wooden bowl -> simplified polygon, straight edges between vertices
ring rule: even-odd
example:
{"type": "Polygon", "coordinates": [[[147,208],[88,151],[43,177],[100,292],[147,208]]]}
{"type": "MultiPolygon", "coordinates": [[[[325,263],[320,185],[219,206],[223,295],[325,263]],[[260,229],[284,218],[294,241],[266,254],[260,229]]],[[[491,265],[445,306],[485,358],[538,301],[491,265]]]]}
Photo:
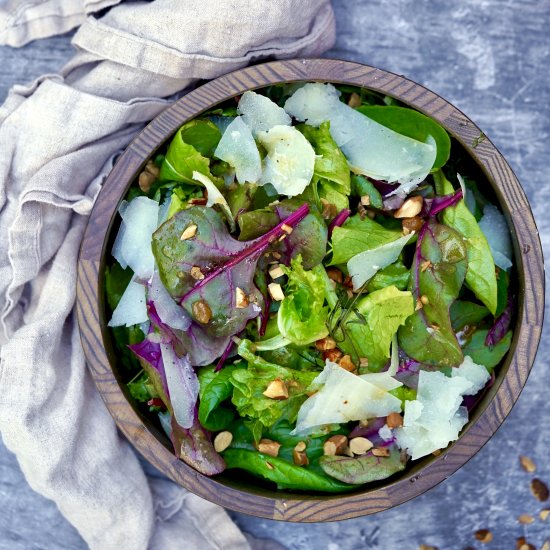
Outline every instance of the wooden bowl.
{"type": "Polygon", "coordinates": [[[541,334],[544,306],[544,277],[542,251],[535,222],[523,189],[500,152],[463,113],[433,92],[403,77],[361,64],[329,59],[295,59],[257,65],[236,71],[209,82],[191,92],[156,117],[129,145],[106,180],[95,204],[81,246],[78,269],[77,310],[83,348],[96,385],[119,428],[144,457],[170,478],[201,497],[233,510],[272,519],[300,522],[315,522],[345,519],[373,513],[398,505],[426,491],[448,477],[470,459],[489,439],[503,422],[520,394],[533,363],[541,334]],[[353,493],[327,496],[295,494],[265,489],[248,481],[240,481],[234,472],[212,478],[206,477],[175,457],[169,439],[128,401],[125,385],[119,383],[116,358],[107,326],[104,299],[104,266],[118,205],[147,161],[175,132],[182,124],[218,104],[249,89],[256,89],[273,84],[297,81],[319,81],[360,86],[392,96],[438,121],[473,159],[489,183],[509,225],[515,253],[515,267],[518,280],[518,307],[511,349],[497,372],[496,381],[473,412],[459,439],[436,457],[430,456],[411,465],[401,474],[387,481],[361,488],[353,493]]]}

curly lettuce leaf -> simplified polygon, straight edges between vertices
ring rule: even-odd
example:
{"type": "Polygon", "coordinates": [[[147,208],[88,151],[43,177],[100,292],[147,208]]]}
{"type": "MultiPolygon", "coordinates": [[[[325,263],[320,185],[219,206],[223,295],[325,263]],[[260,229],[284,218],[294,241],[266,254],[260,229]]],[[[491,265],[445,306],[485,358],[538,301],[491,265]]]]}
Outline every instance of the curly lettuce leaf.
{"type": "Polygon", "coordinates": [[[237,352],[248,364],[247,368],[236,368],[231,372],[230,380],[234,388],[232,400],[240,416],[250,421],[254,421],[267,428],[283,418],[291,422],[295,421],[300,406],[307,397],[306,393],[307,388],[318,373],[290,369],[274,363],[269,362],[254,353],[254,344],[248,340],[242,340],[238,347],[237,352]],[[278,400],[269,398],[263,395],[269,383],[278,378],[287,385],[289,395],[287,399],[278,400]]]}
{"type": "Polygon", "coordinates": [[[288,277],[285,297],[282,301],[278,313],[278,326],[280,333],[296,345],[305,346],[328,335],[327,323],[328,307],[324,306],[325,297],[324,286],[324,267],[319,265],[307,271],[303,268],[301,255],[292,260],[290,268],[282,267],[284,272],[288,277]]]}
{"type": "Polygon", "coordinates": [[[398,337],[400,346],[406,354],[420,362],[435,366],[459,366],[463,360],[463,354],[452,327],[449,308],[456,299],[465,279],[467,268],[467,253],[462,236],[454,229],[431,220],[423,226],[419,236],[412,267],[410,288],[416,300],[425,297],[421,307],[416,311],[399,330],[398,337]]]}
{"type": "Polygon", "coordinates": [[[360,358],[368,358],[370,371],[380,371],[390,357],[390,345],[393,337],[398,329],[414,312],[413,294],[409,291],[400,291],[393,285],[374,292],[359,300],[347,318],[336,331],[336,340],[345,339],[338,345],[342,350],[351,355],[356,362],[360,358]]]}
{"type": "MultiPolygon", "coordinates": [[[[493,257],[488,242],[473,215],[468,209],[463,199],[455,205],[449,207],[442,211],[441,216],[443,222],[457,231],[464,237],[467,252],[468,264],[466,275],[466,284],[493,315],[497,307],[497,282],[493,257]]],[[[454,194],[454,189],[452,185],[445,177],[442,172],[438,171],[433,175],[437,192],[441,195],[454,194]]]]}
{"type": "Polygon", "coordinates": [[[354,256],[360,253],[394,241],[403,236],[401,230],[394,230],[386,229],[381,225],[367,217],[361,221],[360,216],[353,216],[346,221],[342,226],[334,228],[331,239],[333,255],[329,265],[338,265],[345,264],[354,256]]]}
{"type": "Polygon", "coordinates": [[[314,174],[318,177],[337,184],[337,191],[346,195],[350,195],[350,170],[345,156],[335,142],[330,133],[330,122],[324,122],[317,128],[303,124],[296,127],[303,134],[313,147],[316,154],[314,168],[314,174]]]}

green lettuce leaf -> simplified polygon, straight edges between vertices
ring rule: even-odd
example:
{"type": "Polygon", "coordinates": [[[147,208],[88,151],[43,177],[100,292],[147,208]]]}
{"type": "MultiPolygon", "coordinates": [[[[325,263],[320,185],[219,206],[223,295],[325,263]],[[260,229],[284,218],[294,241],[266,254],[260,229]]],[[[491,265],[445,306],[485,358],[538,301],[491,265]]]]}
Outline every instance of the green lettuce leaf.
{"type": "Polygon", "coordinates": [[[319,461],[324,472],[328,475],[340,481],[351,484],[357,485],[385,479],[404,469],[406,464],[406,455],[403,455],[395,446],[390,452],[389,457],[378,457],[373,455],[372,452],[357,457],[337,456],[322,456],[319,461]]]}
{"type": "Polygon", "coordinates": [[[351,194],[358,197],[368,196],[370,201],[370,205],[375,208],[382,209],[383,205],[382,197],[380,193],[376,188],[373,183],[369,181],[366,177],[355,174],[351,176],[351,194]]]}
{"type": "Polygon", "coordinates": [[[377,272],[367,285],[366,290],[369,292],[373,292],[392,285],[396,287],[400,290],[405,290],[409,284],[410,274],[410,270],[405,266],[401,260],[399,260],[377,272]]]}
{"type": "Polygon", "coordinates": [[[445,165],[449,158],[451,145],[450,137],[444,128],[431,118],[409,108],[396,106],[362,106],[356,109],[371,119],[396,132],[421,142],[425,144],[429,136],[432,136],[435,141],[437,149],[437,155],[432,170],[433,171],[438,169],[445,165]]]}
{"type": "Polygon", "coordinates": [[[317,183],[317,192],[319,199],[324,199],[329,203],[335,205],[338,211],[349,208],[349,202],[348,195],[342,192],[342,187],[332,181],[322,178],[317,183]]]}
{"type": "Polygon", "coordinates": [[[452,327],[449,311],[451,304],[456,300],[465,278],[467,267],[467,254],[463,239],[453,228],[431,221],[425,224],[419,235],[416,251],[412,266],[410,287],[416,300],[424,296],[427,302],[409,318],[404,326],[398,330],[399,344],[406,354],[420,362],[435,366],[459,366],[463,360],[463,354],[452,327]]]}
{"type": "Polygon", "coordinates": [[[359,300],[346,321],[336,328],[335,335],[337,341],[344,339],[339,345],[340,349],[353,356],[356,363],[361,358],[368,358],[370,371],[380,371],[390,357],[390,345],[393,337],[398,329],[414,311],[414,304],[412,293],[408,291],[399,291],[395,286],[390,286],[374,292],[359,300]]]}
{"type": "Polygon", "coordinates": [[[362,220],[357,215],[348,219],[343,226],[334,228],[331,238],[333,254],[330,265],[339,265],[347,263],[352,257],[366,250],[369,250],[396,240],[402,236],[401,230],[390,230],[385,228],[381,225],[367,217],[362,220]]]}
{"type": "Polygon", "coordinates": [[[203,367],[197,372],[200,386],[198,417],[202,426],[208,430],[213,431],[217,431],[224,430],[234,418],[234,411],[223,405],[223,402],[230,398],[233,392],[233,386],[230,380],[232,373],[237,367],[234,365],[227,365],[221,371],[216,372],[213,366],[203,367]]]}
{"type": "Polygon", "coordinates": [[[467,326],[476,325],[489,315],[489,312],[487,308],[481,305],[467,301],[457,300],[451,305],[450,309],[451,323],[454,331],[458,331],[467,326]]]}
{"type": "Polygon", "coordinates": [[[182,141],[192,146],[202,155],[208,157],[212,156],[221,138],[221,133],[217,126],[211,121],[207,119],[196,119],[187,123],[178,130],[182,141]]]}
{"type": "Polygon", "coordinates": [[[278,313],[278,326],[280,333],[295,345],[304,346],[327,336],[328,332],[326,323],[328,312],[328,307],[324,306],[325,297],[324,286],[324,268],[321,264],[308,271],[303,268],[301,255],[292,260],[290,268],[283,266],[283,271],[289,277],[285,290],[285,297],[282,301],[278,313]]]}
{"type": "Polygon", "coordinates": [[[223,452],[223,456],[227,469],[236,468],[244,470],[277,484],[277,488],[284,489],[338,493],[344,491],[353,489],[355,486],[340,482],[325,475],[291,463],[284,459],[263,454],[256,451],[230,448],[223,452]]]}
{"type": "Polygon", "coordinates": [[[336,191],[345,195],[350,195],[350,171],[346,157],[342,152],[333,139],[330,133],[330,124],[328,121],[321,124],[318,128],[303,124],[296,127],[306,138],[312,145],[316,155],[314,167],[314,174],[320,178],[334,182],[337,186],[336,191]]]}
{"type": "MultiPolygon", "coordinates": [[[[466,283],[480,301],[488,308],[491,313],[495,314],[497,307],[497,284],[494,261],[489,245],[475,218],[468,209],[463,199],[455,205],[447,208],[441,214],[443,223],[458,231],[465,239],[468,261],[468,267],[466,275],[466,283]]],[[[452,185],[445,177],[442,172],[438,171],[433,176],[438,194],[444,195],[453,193],[454,189],[452,185]]]]}
{"type": "MultiPolygon", "coordinates": [[[[248,363],[247,368],[237,368],[232,371],[230,381],[234,388],[232,400],[240,416],[250,421],[255,421],[265,427],[271,426],[281,419],[286,419],[290,422],[294,422],[301,404],[307,399],[307,388],[318,373],[290,369],[267,361],[254,353],[254,344],[248,340],[242,340],[238,347],[237,353],[248,363]],[[278,400],[269,398],[263,395],[269,383],[278,378],[285,382],[287,386],[289,395],[287,399],[278,400]]],[[[259,432],[255,432],[256,439],[259,432]]]]}
{"type": "Polygon", "coordinates": [[[502,340],[499,341],[498,344],[492,347],[486,345],[485,340],[489,330],[477,330],[472,334],[471,339],[467,343],[463,349],[463,354],[471,357],[476,364],[483,365],[490,371],[497,366],[504,357],[510,348],[512,337],[512,331],[508,331],[502,340]]]}

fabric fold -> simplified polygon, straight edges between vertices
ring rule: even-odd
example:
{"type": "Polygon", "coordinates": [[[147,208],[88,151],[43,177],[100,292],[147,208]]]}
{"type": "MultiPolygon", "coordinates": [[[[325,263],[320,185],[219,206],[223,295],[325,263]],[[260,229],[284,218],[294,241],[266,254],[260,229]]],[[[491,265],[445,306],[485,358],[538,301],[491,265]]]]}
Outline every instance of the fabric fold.
{"type": "MultiPolygon", "coordinates": [[[[78,52],[59,75],[46,75],[28,86],[14,86],[0,111],[0,364],[0,431],[7,447],[14,452],[31,487],[54,501],[92,549],[199,548],[247,549],[250,545],[222,508],[200,499],[164,478],[147,478],[130,445],[120,436],[87,371],[74,312],[77,256],[86,220],[115,157],[147,122],[163,110],[172,98],[199,79],[211,78],[267,56],[286,57],[320,54],[334,43],[334,18],[328,0],[305,3],[298,0],[260,0],[251,4],[208,0],[156,0],[152,2],[129,2],[113,7],[100,18],[89,17],[73,39],[78,52]]],[[[84,14],[117,3],[113,0],[87,2],[67,0],[27,1],[11,0],[0,8],[0,42],[17,44],[64,31],[84,20],[84,14]]]]}

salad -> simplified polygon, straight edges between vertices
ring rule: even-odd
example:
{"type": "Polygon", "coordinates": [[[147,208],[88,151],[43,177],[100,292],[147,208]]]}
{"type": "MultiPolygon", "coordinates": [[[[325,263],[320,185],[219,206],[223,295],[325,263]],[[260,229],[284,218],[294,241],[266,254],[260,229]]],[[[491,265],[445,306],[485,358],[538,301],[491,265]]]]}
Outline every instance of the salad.
{"type": "Polygon", "coordinates": [[[249,91],[181,126],[168,146],[146,165],[119,208],[121,221],[106,271],[105,287],[112,338],[128,393],[143,413],[154,418],[170,438],[177,456],[203,474],[214,475],[236,468],[284,490],[342,492],[389,477],[405,468],[408,461],[438,453],[457,438],[511,344],[514,291],[510,237],[503,215],[492,202],[467,154],[436,121],[390,98],[364,89],[318,83],[273,86],[258,92],[249,91]]]}

